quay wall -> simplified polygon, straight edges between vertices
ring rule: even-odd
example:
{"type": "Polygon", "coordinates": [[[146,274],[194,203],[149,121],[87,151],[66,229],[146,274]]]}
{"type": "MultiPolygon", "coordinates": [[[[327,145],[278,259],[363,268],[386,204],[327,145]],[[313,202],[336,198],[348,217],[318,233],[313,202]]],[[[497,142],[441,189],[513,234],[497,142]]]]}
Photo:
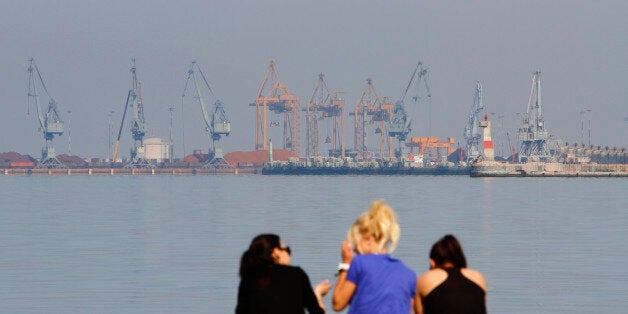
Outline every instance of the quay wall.
{"type": "Polygon", "coordinates": [[[472,165],[470,175],[473,177],[628,177],[628,164],[573,164],[541,162],[519,163],[487,162],[482,162],[472,165]]]}
{"type": "Polygon", "coordinates": [[[12,175],[208,175],[231,174],[256,174],[261,171],[256,168],[234,168],[224,169],[202,168],[68,168],[64,169],[42,168],[1,168],[0,174],[9,176],[12,175]]]}
{"type": "Polygon", "coordinates": [[[376,167],[370,168],[348,167],[317,167],[297,166],[293,167],[287,166],[285,167],[265,167],[261,170],[263,175],[463,175],[468,176],[470,173],[470,167],[419,167],[376,167]]]}

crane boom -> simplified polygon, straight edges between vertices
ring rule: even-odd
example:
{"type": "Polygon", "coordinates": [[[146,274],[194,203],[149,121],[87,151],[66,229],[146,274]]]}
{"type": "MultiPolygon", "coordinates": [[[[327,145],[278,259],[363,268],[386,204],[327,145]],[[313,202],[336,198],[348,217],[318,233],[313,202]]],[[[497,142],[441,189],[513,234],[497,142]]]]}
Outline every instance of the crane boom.
{"type": "Polygon", "coordinates": [[[200,69],[196,64],[196,61],[193,61],[188,72],[188,77],[186,82],[186,86],[184,90],[183,95],[184,96],[187,89],[188,82],[191,80],[193,82],[196,94],[195,98],[199,101],[199,105],[201,109],[205,125],[208,132],[213,133],[213,127],[205,104],[202,96],[200,90],[197,78],[195,74],[195,67],[197,67],[199,72],[203,77],[208,88],[211,94],[213,95],[213,93],[200,69]]]}
{"type": "Polygon", "coordinates": [[[131,98],[131,90],[129,90],[127,97],[126,104],[123,113],[122,120],[120,125],[118,134],[114,149],[112,162],[115,162],[116,160],[119,147],[120,140],[124,123],[128,107],[130,96],[131,98]]]}

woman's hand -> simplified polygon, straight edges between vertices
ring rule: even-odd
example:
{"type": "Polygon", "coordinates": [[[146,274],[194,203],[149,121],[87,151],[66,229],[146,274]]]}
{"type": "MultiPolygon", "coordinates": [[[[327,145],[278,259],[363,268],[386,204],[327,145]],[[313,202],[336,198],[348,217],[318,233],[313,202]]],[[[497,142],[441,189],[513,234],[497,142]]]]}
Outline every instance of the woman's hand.
{"type": "Polygon", "coordinates": [[[353,248],[351,246],[348,240],[344,240],[342,244],[341,249],[342,262],[348,264],[350,264],[354,254],[353,248]]]}
{"type": "Polygon", "coordinates": [[[319,283],[314,289],[314,293],[315,295],[320,308],[324,310],[325,306],[323,300],[322,301],[323,297],[324,296],[328,293],[332,286],[331,285],[327,279],[319,283]]]}
{"type": "Polygon", "coordinates": [[[315,294],[318,296],[319,296],[320,294],[321,298],[327,294],[331,289],[332,285],[329,282],[329,280],[325,279],[317,285],[314,289],[315,294]]]}

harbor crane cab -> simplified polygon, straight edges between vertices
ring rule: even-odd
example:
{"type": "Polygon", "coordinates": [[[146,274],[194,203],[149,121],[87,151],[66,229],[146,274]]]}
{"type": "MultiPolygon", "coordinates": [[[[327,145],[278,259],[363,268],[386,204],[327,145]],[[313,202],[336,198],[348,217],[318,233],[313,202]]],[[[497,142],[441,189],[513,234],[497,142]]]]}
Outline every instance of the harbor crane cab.
{"type": "Polygon", "coordinates": [[[126,102],[114,150],[112,162],[116,161],[118,149],[125,118],[128,110],[130,109],[132,117],[131,116],[130,128],[134,142],[134,146],[131,148],[130,157],[130,162],[125,165],[126,168],[155,168],[155,165],[151,164],[146,158],[146,150],[143,141],[147,131],[147,126],[144,115],[144,109],[141,90],[141,83],[138,82],[137,76],[137,72],[135,64],[135,58],[132,58],[132,64],[130,70],[132,78],[132,83],[131,88],[128,93],[126,102]]]}
{"type": "Polygon", "coordinates": [[[419,61],[408,83],[400,100],[395,103],[392,115],[392,119],[389,123],[389,136],[391,137],[397,138],[398,143],[398,147],[394,152],[395,157],[399,158],[406,155],[404,150],[405,146],[404,145],[408,135],[411,131],[412,121],[412,116],[406,108],[405,100],[408,93],[413,85],[413,81],[415,84],[415,94],[412,98],[413,104],[412,108],[418,106],[419,102],[422,98],[421,86],[424,86],[426,97],[430,98],[431,94],[427,80],[428,70],[423,67],[423,63],[419,61]]]}
{"type": "Polygon", "coordinates": [[[55,136],[61,136],[64,132],[64,124],[59,114],[57,103],[50,95],[47,89],[41,74],[34,59],[30,57],[28,71],[29,75],[28,92],[28,109],[33,101],[35,106],[39,125],[39,130],[44,135],[45,145],[42,149],[42,156],[36,168],[67,168],[64,164],[58,160],[52,142],[55,136]],[[40,82],[39,83],[49,99],[48,106],[44,112],[39,100],[39,95],[36,82],[40,82]]]}
{"type": "Polygon", "coordinates": [[[183,99],[186,95],[187,89],[191,80],[194,85],[195,93],[195,98],[199,103],[201,109],[204,122],[205,122],[206,130],[210,135],[211,139],[209,150],[209,160],[202,168],[234,168],[224,159],[222,147],[220,143],[222,136],[226,136],[230,135],[231,125],[227,116],[222,103],[214,94],[204,74],[197,63],[193,61],[190,66],[182,97],[183,99]],[[216,99],[210,116],[208,112],[198,83],[197,71],[200,75],[212,98],[216,99]]]}

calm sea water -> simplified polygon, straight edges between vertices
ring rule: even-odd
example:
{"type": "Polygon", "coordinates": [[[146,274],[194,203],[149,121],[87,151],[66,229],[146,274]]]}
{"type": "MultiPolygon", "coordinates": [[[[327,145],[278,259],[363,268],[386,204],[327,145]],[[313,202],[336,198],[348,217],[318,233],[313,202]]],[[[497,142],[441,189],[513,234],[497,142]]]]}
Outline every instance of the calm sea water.
{"type": "MultiPolygon", "coordinates": [[[[333,281],[341,243],[349,226],[372,200],[385,198],[398,213],[402,230],[400,245],[394,253],[419,274],[427,269],[429,247],[445,233],[454,233],[461,241],[470,266],[483,272],[488,280],[488,310],[493,313],[625,313],[628,305],[628,179],[562,178],[512,178],[484,179],[459,176],[296,176],[292,177],[247,175],[228,176],[0,176],[0,312],[6,313],[233,313],[237,293],[239,258],[253,236],[263,232],[277,232],[293,250],[293,263],[303,267],[314,283],[327,278],[333,281]]],[[[324,300],[330,309],[330,295],[324,300]]]]}

